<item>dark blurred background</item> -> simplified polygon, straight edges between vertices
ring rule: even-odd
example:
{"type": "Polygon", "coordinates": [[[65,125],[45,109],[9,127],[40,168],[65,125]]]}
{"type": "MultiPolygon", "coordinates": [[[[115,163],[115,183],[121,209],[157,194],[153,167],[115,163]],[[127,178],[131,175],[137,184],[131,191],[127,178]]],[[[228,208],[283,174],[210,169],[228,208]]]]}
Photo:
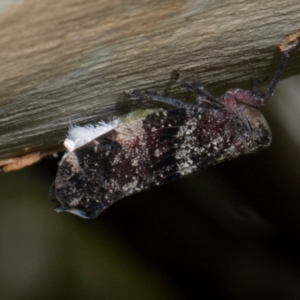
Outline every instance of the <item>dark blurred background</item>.
{"type": "Polygon", "coordinates": [[[128,197],[118,202],[94,220],[86,220],[67,213],[55,213],[53,204],[48,199],[48,190],[55,177],[58,159],[48,157],[34,166],[6,174],[0,173],[1,199],[0,222],[0,284],[1,298],[6,299],[120,299],[253,299],[299,299],[300,295],[300,88],[300,77],[293,77],[280,83],[268,106],[264,111],[273,133],[273,142],[270,148],[253,155],[245,156],[196,173],[181,180],[128,197]]]}

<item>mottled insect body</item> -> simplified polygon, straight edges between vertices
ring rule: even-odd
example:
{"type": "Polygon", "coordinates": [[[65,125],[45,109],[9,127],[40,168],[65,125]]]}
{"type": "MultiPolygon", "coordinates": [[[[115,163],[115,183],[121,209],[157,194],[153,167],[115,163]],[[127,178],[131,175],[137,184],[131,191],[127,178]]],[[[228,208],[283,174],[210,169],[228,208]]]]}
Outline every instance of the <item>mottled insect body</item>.
{"type": "Polygon", "coordinates": [[[206,167],[266,148],[271,144],[271,133],[268,125],[262,113],[256,108],[266,103],[274,89],[285,65],[290,52],[294,49],[299,47],[298,43],[289,50],[284,53],[280,66],[266,93],[260,94],[256,92],[239,89],[230,89],[223,97],[215,99],[199,84],[190,85],[181,83],[198,94],[196,104],[187,103],[153,93],[140,93],[135,91],[126,93],[132,97],[165,102],[177,107],[169,110],[160,109],[154,112],[148,110],[141,115],[132,115],[122,120],[117,119],[107,125],[103,123],[98,126],[89,126],[91,134],[76,133],[81,127],[71,128],[69,135],[65,142],[68,151],[61,161],[57,175],[51,190],[51,198],[59,203],[58,211],[66,211],[74,213],[86,218],[94,218],[116,201],[124,197],[151,187],[160,185],[206,167]]]}

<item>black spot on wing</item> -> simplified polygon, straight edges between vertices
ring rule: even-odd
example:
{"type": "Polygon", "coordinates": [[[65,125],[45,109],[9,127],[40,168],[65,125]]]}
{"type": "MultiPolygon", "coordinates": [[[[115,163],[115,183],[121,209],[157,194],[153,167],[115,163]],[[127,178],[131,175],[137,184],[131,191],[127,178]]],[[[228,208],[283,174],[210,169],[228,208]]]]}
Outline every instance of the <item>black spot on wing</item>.
{"type": "Polygon", "coordinates": [[[177,149],[175,145],[182,143],[181,139],[177,137],[179,129],[186,123],[188,117],[186,109],[173,109],[171,110],[165,111],[150,115],[146,117],[143,123],[146,134],[145,138],[146,138],[150,163],[149,170],[147,170],[148,176],[151,179],[148,181],[154,183],[150,185],[159,185],[165,182],[177,179],[179,176],[177,172],[177,162],[175,157],[177,149]]]}
{"type": "Polygon", "coordinates": [[[112,139],[113,135],[109,134],[97,138],[96,141],[92,141],[74,150],[71,154],[76,156],[79,166],[76,172],[72,171],[72,163],[68,161],[68,156],[61,164],[57,176],[56,186],[60,186],[60,188],[52,190],[52,198],[56,199],[60,202],[62,210],[75,210],[83,216],[90,218],[94,217],[102,211],[104,207],[108,207],[115,198],[120,196],[119,191],[114,191],[110,197],[106,197],[109,188],[108,179],[113,175],[111,163],[115,156],[115,154],[122,151],[122,146],[112,139]],[[74,199],[80,199],[80,202],[76,205],[74,204],[74,199]],[[95,149],[96,145],[101,151],[96,152],[95,149]]]}
{"type": "Polygon", "coordinates": [[[171,110],[166,110],[151,114],[146,116],[143,122],[143,126],[146,133],[146,135],[151,135],[155,132],[156,136],[158,134],[162,139],[166,139],[171,137],[177,134],[179,127],[185,123],[187,119],[187,114],[185,109],[173,109],[171,110]],[[157,129],[160,131],[156,134],[157,129]]]}

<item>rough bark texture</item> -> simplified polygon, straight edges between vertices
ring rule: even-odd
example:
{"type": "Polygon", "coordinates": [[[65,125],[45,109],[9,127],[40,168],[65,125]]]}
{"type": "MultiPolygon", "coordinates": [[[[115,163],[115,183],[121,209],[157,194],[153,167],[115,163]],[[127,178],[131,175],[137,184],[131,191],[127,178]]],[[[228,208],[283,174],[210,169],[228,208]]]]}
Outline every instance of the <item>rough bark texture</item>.
{"type": "MultiPolygon", "coordinates": [[[[63,148],[61,142],[70,123],[83,123],[96,121],[123,114],[133,109],[156,104],[137,103],[123,96],[122,91],[131,89],[167,91],[178,97],[184,91],[169,83],[171,69],[179,67],[187,80],[192,80],[194,76],[202,82],[213,92],[218,87],[243,85],[253,77],[271,76],[278,64],[280,53],[278,46],[299,29],[300,11],[300,3],[295,0],[285,2],[278,0],[255,1],[165,0],[146,1],[132,0],[83,0],[45,1],[27,0],[23,1],[9,0],[0,6],[0,165],[4,165],[12,158],[38,152],[41,157],[46,153],[63,148]]],[[[300,70],[299,53],[292,57],[285,74],[296,74],[300,70]]]]}

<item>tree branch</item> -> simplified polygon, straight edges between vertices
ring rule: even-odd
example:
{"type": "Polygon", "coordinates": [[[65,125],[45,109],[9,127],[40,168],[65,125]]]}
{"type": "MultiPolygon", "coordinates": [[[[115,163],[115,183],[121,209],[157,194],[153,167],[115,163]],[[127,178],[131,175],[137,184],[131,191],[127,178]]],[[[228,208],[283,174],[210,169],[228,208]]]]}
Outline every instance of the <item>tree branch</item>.
{"type": "MultiPolygon", "coordinates": [[[[0,69],[0,165],[9,159],[31,153],[40,153],[41,157],[46,153],[59,150],[70,122],[75,123],[94,122],[123,114],[133,109],[158,105],[144,102],[139,104],[123,96],[122,91],[131,89],[165,91],[179,97],[183,90],[170,83],[170,74],[173,68],[180,68],[186,80],[192,80],[194,76],[213,92],[217,87],[230,85],[235,87],[246,82],[255,77],[271,76],[278,64],[280,53],[277,47],[291,34],[296,33],[299,28],[300,3],[295,0],[284,2],[277,0],[260,2],[238,1],[203,1],[165,0],[144,2],[131,0],[84,0],[75,1],[67,0],[55,2],[49,0],[41,1],[28,0],[20,3],[12,0],[5,5],[0,5],[0,69]]],[[[300,71],[299,55],[292,55],[286,74],[295,74],[300,71]]]]}

